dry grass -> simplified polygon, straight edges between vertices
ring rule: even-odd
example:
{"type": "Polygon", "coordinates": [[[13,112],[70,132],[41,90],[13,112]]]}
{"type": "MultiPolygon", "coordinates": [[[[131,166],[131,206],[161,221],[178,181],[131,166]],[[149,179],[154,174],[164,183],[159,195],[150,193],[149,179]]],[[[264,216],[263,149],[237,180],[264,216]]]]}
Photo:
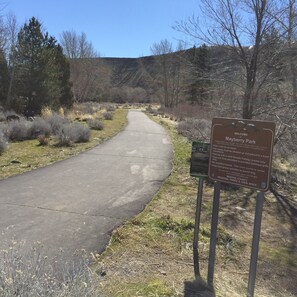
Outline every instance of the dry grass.
{"type": "MultiPolygon", "coordinates": [[[[98,265],[106,274],[102,283],[104,293],[109,296],[183,296],[184,286],[184,281],[193,281],[194,277],[192,254],[193,226],[194,222],[197,190],[197,180],[189,176],[189,167],[188,160],[191,149],[190,143],[183,137],[177,134],[169,120],[161,120],[169,131],[174,147],[175,153],[174,168],[172,174],[165,182],[159,193],[140,215],[125,224],[114,232],[110,244],[104,253],[98,258],[98,265]]],[[[297,295],[296,281],[297,267],[297,256],[296,214],[295,209],[297,198],[294,190],[287,199],[285,195],[277,198],[271,194],[266,195],[263,217],[262,230],[255,296],[268,297],[291,297],[297,295]],[[282,198],[285,202],[281,203],[282,198]]],[[[246,296],[250,253],[251,238],[253,223],[256,193],[248,189],[241,189],[237,191],[222,191],[221,196],[219,228],[215,275],[216,297],[246,296]]],[[[201,229],[199,246],[200,250],[200,266],[202,277],[206,278],[207,273],[210,224],[213,191],[211,185],[206,185],[204,191],[201,229]]]]}
{"type": "Polygon", "coordinates": [[[63,261],[63,252],[57,257],[54,265],[43,253],[43,248],[40,243],[36,243],[24,254],[24,243],[17,243],[13,241],[9,245],[7,249],[0,251],[0,296],[5,297],[17,296],[28,297],[34,296],[45,297],[67,297],[65,296],[79,297],[83,296],[88,297],[101,296],[100,292],[99,281],[100,277],[93,271],[89,267],[89,260],[85,252],[82,251],[74,255],[71,263],[63,261]],[[59,267],[59,263],[63,263],[63,268],[59,267]]]}

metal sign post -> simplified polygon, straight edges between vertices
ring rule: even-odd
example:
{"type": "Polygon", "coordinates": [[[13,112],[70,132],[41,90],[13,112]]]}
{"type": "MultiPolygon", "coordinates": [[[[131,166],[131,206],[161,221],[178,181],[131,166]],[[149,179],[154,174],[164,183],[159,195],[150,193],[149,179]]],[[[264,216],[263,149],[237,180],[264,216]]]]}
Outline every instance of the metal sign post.
{"type": "Polygon", "coordinates": [[[255,216],[248,285],[248,297],[254,297],[257,265],[261,227],[264,193],[269,189],[273,147],[275,130],[275,123],[271,122],[247,120],[243,119],[219,118],[214,118],[212,122],[211,143],[193,142],[192,147],[190,174],[199,178],[195,223],[193,250],[195,279],[200,280],[199,259],[199,248],[198,244],[200,220],[202,202],[203,180],[207,176],[215,182],[212,215],[208,267],[207,284],[213,293],[214,283],[214,275],[219,209],[221,182],[250,188],[258,190],[256,206],[255,216]]]}
{"type": "Polygon", "coordinates": [[[262,214],[263,205],[264,199],[264,193],[262,192],[258,192],[256,200],[256,206],[254,224],[253,237],[251,254],[250,265],[249,277],[248,284],[248,297],[253,297],[254,295],[255,284],[256,276],[257,264],[258,256],[259,244],[261,228],[262,214]]]}
{"type": "Polygon", "coordinates": [[[217,230],[219,215],[219,205],[220,195],[221,183],[219,182],[215,182],[214,189],[213,209],[212,213],[211,232],[209,254],[208,273],[207,282],[210,287],[213,288],[214,271],[215,263],[216,242],[217,234],[217,230]]]}
{"type": "Polygon", "coordinates": [[[192,142],[191,166],[190,167],[190,175],[194,177],[199,177],[198,189],[197,198],[196,208],[195,223],[194,235],[193,244],[193,251],[194,271],[196,280],[200,279],[199,258],[199,237],[200,219],[202,204],[203,185],[203,181],[208,175],[209,157],[209,153],[210,143],[207,143],[199,141],[192,142]]]}
{"type": "Polygon", "coordinates": [[[194,232],[193,249],[194,269],[195,277],[196,279],[200,278],[199,259],[199,249],[198,251],[199,245],[199,233],[200,223],[200,219],[202,204],[203,183],[203,179],[201,176],[199,179],[198,190],[196,207],[195,226],[194,232]]]}

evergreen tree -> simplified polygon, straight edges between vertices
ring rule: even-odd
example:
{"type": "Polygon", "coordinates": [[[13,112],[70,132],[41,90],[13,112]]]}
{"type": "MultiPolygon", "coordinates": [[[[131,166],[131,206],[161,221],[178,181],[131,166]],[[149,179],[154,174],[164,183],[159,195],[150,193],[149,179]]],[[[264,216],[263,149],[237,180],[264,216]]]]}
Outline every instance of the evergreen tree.
{"type": "Polygon", "coordinates": [[[43,87],[44,75],[44,69],[45,65],[42,58],[42,53],[44,46],[44,37],[41,29],[41,25],[39,21],[33,17],[29,21],[29,23],[24,25],[19,32],[18,37],[16,51],[16,57],[17,97],[21,98],[24,106],[28,109],[36,111],[40,111],[45,91],[43,87]]]}
{"type": "Polygon", "coordinates": [[[70,66],[67,58],[63,55],[63,51],[61,46],[59,45],[54,37],[50,37],[46,34],[45,38],[46,42],[45,48],[43,52],[43,56],[45,67],[45,78],[43,84],[46,90],[46,103],[54,108],[61,106],[70,107],[73,103],[73,97],[71,92],[70,73],[70,66]]]}
{"type": "Polygon", "coordinates": [[[0,105],[4,106],[6,101],[6,97],[9,83],[9,73],[6,59],[5,58],[4,51],[0,49],[0,105]]]}
{"type": "Polygon", "coordinates": [[[209,58],[208,49],[206,45],[202,45],[201,47],[197,48],[195,46],[189,50],[189,60],[191,64],[191,69],[190,80],[188,88],[189,100],[193,103],[197,103],[201,104],[207,100],[209,96],[209,92],[211,84],[209,77],[210,68],[209,63],[209,58]]]}
{"type": "Polygon", "coordinates": [[[63,54],[61,46],[57,44],[56,39],[48,35],[48,33],[43,33],[41,23],[34,17],[29,20],[28,24],[25,24],[18,34],[18,39],[16,49],[16,77],[17,85],[15,89],[18,100],[22,102],[22,108],[38,112],[40,112],[42,106],[48,105],[56,108],[61,105],[68,106],[72,104],[71,86],[69,81],[70,77],[69,65],[63,54]]]}

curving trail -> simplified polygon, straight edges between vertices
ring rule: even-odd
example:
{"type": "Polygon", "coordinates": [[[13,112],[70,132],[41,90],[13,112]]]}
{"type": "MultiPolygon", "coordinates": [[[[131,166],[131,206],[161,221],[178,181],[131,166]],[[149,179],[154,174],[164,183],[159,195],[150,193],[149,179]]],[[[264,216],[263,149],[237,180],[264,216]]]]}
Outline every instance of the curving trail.
{"type": "Polygon", "coordinates": [[[159,125],[150,120],[146,115],[138,111],[128,111],[128,124],[125,130],[107,142],[75,157],[23,174],[0,181],[0,227],[1,235],[0,248],[5,249],[11,238],[18,242],[24,241],[26,247],[30,247],[33,242],[40,241],[43,246],[43,252],[51,259],[58,255],[61,248],[64,252],[65,260],[70,260],[75,251],[84,249],[88,252],[101,252],[106,246],[110,238],[111,231],[126,219],[139,213],[152,198],[160,187],[164,179],[169,175],[171,170],[172,148],[166,131],[159,125]]]}

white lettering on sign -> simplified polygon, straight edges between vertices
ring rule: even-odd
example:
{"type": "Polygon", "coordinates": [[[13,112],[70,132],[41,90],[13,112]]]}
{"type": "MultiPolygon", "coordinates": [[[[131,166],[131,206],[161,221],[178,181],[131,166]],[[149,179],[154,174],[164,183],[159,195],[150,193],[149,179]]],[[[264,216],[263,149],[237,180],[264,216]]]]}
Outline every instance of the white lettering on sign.
{"type": "Polygon", "coordinates": [[[267,191],[269,187],[271,166],[272,152],[275,129],[275,124],[271,122],[231,119],[225,118],[214,118],[212,125],[212,134],[209,165],[209,177],[215,180],[253,188],[262,191],[267,191]]]}
{"type": "Polygon", "coordinates": [[[225,142],[226,141],[234,143],[247,144],[253,145],[256,145],[256,141],[255,140],[239,138],[232,137],[226,136],[225,138],[225,142]]]}

